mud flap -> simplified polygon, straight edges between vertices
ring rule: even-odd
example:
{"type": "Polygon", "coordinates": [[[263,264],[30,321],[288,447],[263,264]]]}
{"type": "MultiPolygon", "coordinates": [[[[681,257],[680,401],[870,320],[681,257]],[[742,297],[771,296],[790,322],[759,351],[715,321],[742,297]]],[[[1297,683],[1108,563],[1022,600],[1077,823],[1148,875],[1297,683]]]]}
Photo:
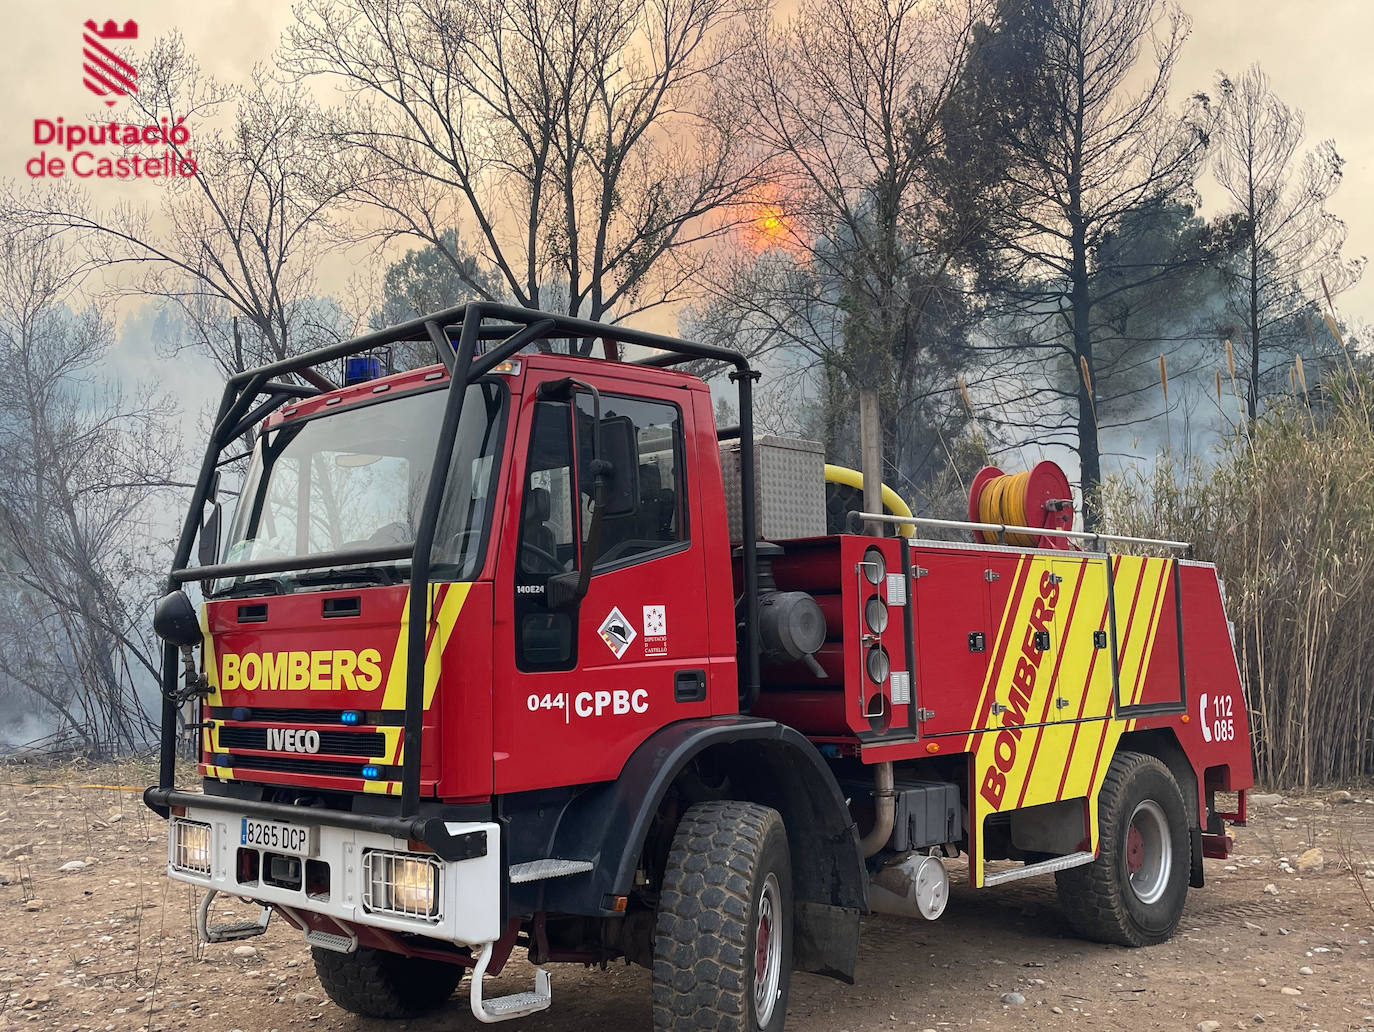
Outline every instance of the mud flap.
{"type": "Polygon", "coordinates": [[[810,901],[795,900],[795,928],[793,946],[795,968],[837,979],[848,984],[854,984],[860,933],[860,915],[858,910],[833,906],[810,901]]]}
{"type": "Polygon", "coordinates": [[[1191,827],[1189,831],[1191,862],[1189,883],[1191,887],[1200,888],[1204,886],[1203,853],[1202,829],[1198,827],[1191,827]]]}

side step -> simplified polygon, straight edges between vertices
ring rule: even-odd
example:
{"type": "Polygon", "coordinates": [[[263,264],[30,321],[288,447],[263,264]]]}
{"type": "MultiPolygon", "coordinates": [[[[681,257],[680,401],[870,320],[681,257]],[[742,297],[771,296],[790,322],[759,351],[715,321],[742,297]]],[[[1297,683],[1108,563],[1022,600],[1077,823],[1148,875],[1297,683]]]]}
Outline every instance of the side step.
{"type": "Polygon", "coordinates": [[[335,919],[329,918],[341,931],[336,933],[313,927],[291,907],[284,904],[277,904],[278,908],[283,912],[284,917],[294,925],[303,930],[306,943],[311,946],[343,954],[350,954],[356,951],[359,945],[357,936],[352,930],[335,919]]]}
{"type": "Polygon", "coordinates": [[[477,963],[471,974],[470,989],[470,1001],[472,1013],[482,1023],[493,1023],[529,1015],[546,1009],[551,1005],[552,997],[550,976],[543,968],[535,967],[535,984],[532,991],[514,994],[483,1001],[483,979],[493,954],[494,942],[482,943],[477,963]]]}
{"type": "Polygon", "coordinates": [[[511,865],[508,870],[508,878],[511,885],[570,876],[591,871],[595,865],[590,861],[547,858],[511,865]]]}
{"type": "Polygon", "coordinates": [[[206,891],[200,904],[197,915],[197,930],[199,941],[207,943],[219,943],[259,936],[266,932],[271,916],[271,908],[263,905],[257,920],[213,926],[209,925],[209,910],[213,901],[218,894],[217,890],[211,889],[206,891]]]}
{"type": "Polygon", "coordinates": [[[316,929],[306,931],[304,937],[307,944],[343,954],[353,953],[358,948],[358,941],[356,936],[342,935],[316,929]]]}
{"type": "Polygon", "coordinates": [[[989,887],[1042,874],[1051,873],[1092,863],[1096,857],[1091,851],[1082,851],[1007,870],[984,875],[984,886],[989,887]]]}

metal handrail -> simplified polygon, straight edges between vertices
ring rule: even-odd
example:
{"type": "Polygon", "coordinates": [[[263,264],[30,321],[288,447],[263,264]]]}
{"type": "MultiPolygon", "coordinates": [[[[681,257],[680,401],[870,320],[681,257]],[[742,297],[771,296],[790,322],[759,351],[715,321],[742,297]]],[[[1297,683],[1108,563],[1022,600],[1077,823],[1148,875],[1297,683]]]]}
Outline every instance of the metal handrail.
{"type": "Polygon", "coordinates": [[[913,516],[909,517],[861,512],[856,515],[859,520],[896,524],[908,524],[960,530],[979,531],[997,533],[1004,538],[1007,533],[1029,534],[1040,537],[1062,537],[1080,540],[1101,542],[1105,541],[1163,547],[1190,552],[1193,546],[1190,542],[1146,538],[1103,533],[952,520],[913,516]]]}

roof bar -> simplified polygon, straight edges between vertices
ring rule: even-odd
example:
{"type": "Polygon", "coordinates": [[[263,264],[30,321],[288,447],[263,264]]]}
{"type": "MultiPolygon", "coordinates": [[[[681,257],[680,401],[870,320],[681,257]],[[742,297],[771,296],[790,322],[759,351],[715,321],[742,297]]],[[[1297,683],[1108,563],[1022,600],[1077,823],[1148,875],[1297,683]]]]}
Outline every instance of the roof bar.
{"type": "Polygon", "coordinates": [[[927,517],[908,517],[884,514],[861,513],[856,514],[860,520],[897,524],[908,524],[949,529],[992,532],[1004,536],[1013,533],[1070,538],[1087,541],[1102,541],[1155,546],[1188,551],[1194,547],[1189,542],[1080,531],[940,519],[927,517]]]}

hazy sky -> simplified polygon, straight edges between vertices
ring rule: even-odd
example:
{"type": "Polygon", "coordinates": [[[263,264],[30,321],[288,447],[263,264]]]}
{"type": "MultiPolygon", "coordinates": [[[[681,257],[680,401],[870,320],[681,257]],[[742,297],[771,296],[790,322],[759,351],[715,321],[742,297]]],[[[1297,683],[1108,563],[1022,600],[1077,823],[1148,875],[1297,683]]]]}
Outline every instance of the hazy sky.
{"type": "MultiPolygon", "coordinates": [[[[1269,74],[1278,95],[1306,112],[1309,141],[1332,137],[1347,162],[1345,183],[1331,208],[1349,224],[1348,255],[1374,254],[1374,132],[1370,128],[1370,111],[1374,109],[1374,2],[1362,0],[1192,0],[1184,5],[1195,21],[1173,86],[1181,94],[1210,88],[1218,67],[1236,76],[1247,64],[1258,60],[1269,74]]],[[[247,0],[174,4],[161,0],[121,0],[116,5],[50,0],[10,5],[7,56],[0,73],[4,81],[0,108],[6,116],[0,143],[0,177],[25,179],[25,162],[36,150],[32,136],[34,119],[63,117],[72,122],[100,109],[100,102],[82,87],[80,71],[81,25],[88,18],[139,21],[141,42],[176,27],[209,72],[228,77],[243,76],[254,63],[268,58],[291,16],[287,0],[247,0]]],[[[1345,312],[1354,318],[1374,320],[1374,273],[1344,297],[1345,312]]],[[[148,181],[116,185],[104,195],[154,200],[157,188],[148,181]]],[[[1203,183],[1204,214],[1214,214],[1220,202],[1216,188],[1203,183]]]]}

